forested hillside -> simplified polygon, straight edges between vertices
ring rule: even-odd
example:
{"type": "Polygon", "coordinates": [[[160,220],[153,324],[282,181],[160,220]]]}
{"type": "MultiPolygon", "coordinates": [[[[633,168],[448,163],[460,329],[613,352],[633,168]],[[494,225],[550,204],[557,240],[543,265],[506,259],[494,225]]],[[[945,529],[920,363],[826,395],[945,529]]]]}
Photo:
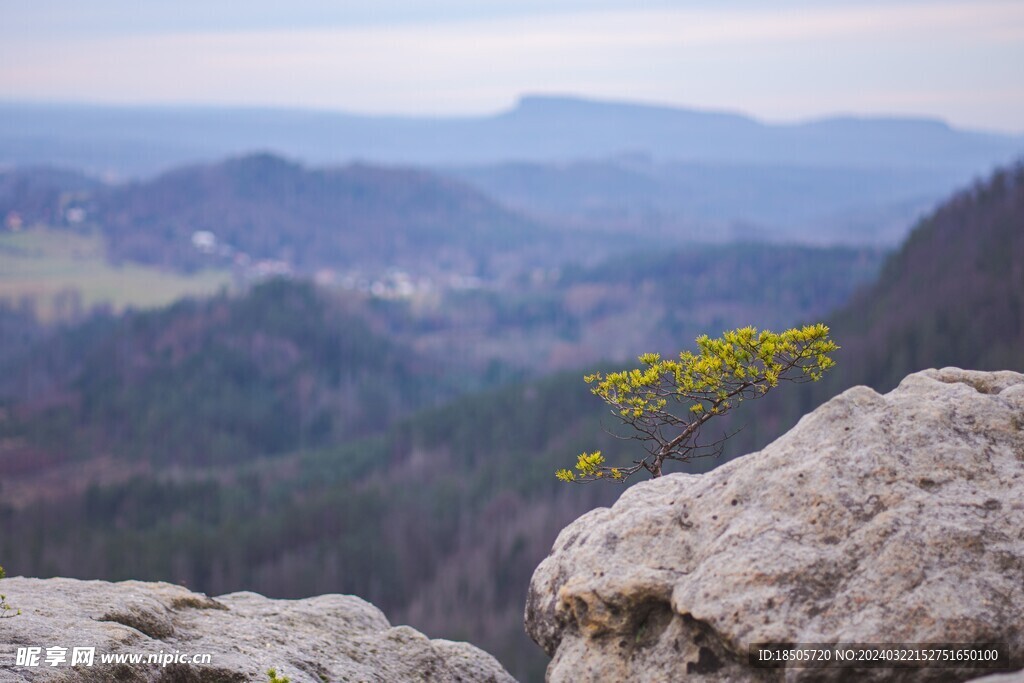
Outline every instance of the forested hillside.
{"type": "Polygon", "coordinates": [[[776,392],[756,404],[745,406],[732,420],[733,425],[748,425],[731,443],[740,453],[758,448],[790,428],[803,415],[846,388],[863,384],[880,391],[890,391],[906,374],[923,369],[950,366],[983,370],[1024,370],[1024,164],[1016,164],[956,194],[917,224],[904,245],[886,260],[875,283],[857,293],[850,302],[825,318],[842,349],[836,352],[837,367],[820,382],[803,391],[776,392]]]}
{"type": "Polygon", "coordinates": [[[180,465],[218,465],[333,443],[383,430],[397,417],[456,395],[460,369],[441,365],[375,333],[364,315],[346,307],[344,300],[319,294],[311,284],[278,280],[259,285],[242,298],[219,296],[205,301],[185,300],[165,309],[116,317],[102,314],[35,343],[28,352],[9,354],[0,389],[12,412],[0,425],[5,441],[0,471],[40,450],[56,460],[89,459],[102,453],[134,461],[149,460],[157,469],[180,465]]]}
{"type": "Polygon", "coordinates": [[[746,239],[817,244],[895,245],[904,238],[909,225],[967,177],[957,170],[939,167],[904,168],[885,165],[867,168],[854,165],[747,164],[700,161],[657,161],[649,154],[624,154],[611,158],[552,163],[518,162],[444,169],[446,173],[475,186],[507,206],[579,230],[607,229],[642,236],[657,235],[666,239],[725,242],[746,239]]]}
{"type": "Polygon", "coordinates": [[[437,266],[462,267],[473,273],[486,253],[491,255],[522,246],[542,235],[540,228],[506,211],[476,191],[424,171],[356,165],[330,169],[309,169],[267,153],[234,159],[215,165],[182,168],[147,182],[122,186],[97,197],[94,220],[106,235],[111,257],[181,267],[202,266],[204,253],[196,249],[191,237],[199,230],[212,233],[220,245],[254,259],[281,259],[307,271],[323,266],[383,266],[408,263],[431,252],[440,262],[437,266]]]}
{"type": "Polygon", "coordinates": [[[633,355],[676,340],[686,330],[711,331],[746,323],[783,326],[809,315],[828,322],[839,345],[838,367],[820,384],[782,387],[764,399],[747,403],[717,429],[743,429],[726,443],[725,459],[765,445],[818,403],[854,383],[885,389],[911,370],[940,365],[1022,368],[1024,171],[1019,165],[959,194],[918,225],[906,246],[888,259],[877,282],[830,315],[811,305],[841,277],[873,269],[871,255],[850,251],[734,249],[623,258],[598,268],[567,269],[554,281],[523,284],[516,298],[468,291],[429,315],[407,303],[332,295],[298,283],[272,282],[239,299],[224,297],[121,318],[99,318],[43,341],[24,339],[20,349],[36,348],[10,377],[25,383],[12,394],[36,399],[6,403],[0,459],[0,554],[11,573],[170,580],[213,593],[247,588],[283,598],[337,591],[357,593],[431,635],[470,639],[497,655],[516,675],[536,677],[544,665],[541,653],[521,632],[521,613],[527,580],[562,525],[591,507],[612,501],[620,488],[558,484],[552,473],[583,450],[603,449],[610,459],[629,461],[628,446],[601,431],[616,424],[581,380],[586,368],[459,397],[449,403],[411,412],[462,390],[511,376],[472,361],[455,345],[447,359],[436,353],[445,343],[406,345],[433,330],[450,329],[449,341],[471,329],[494,348],[533,310],[541,330],[575,318],[631,345],[633,355]],[[624,292],[626,301],[659,313],[657,335],[630,335],[637,322],[616,298],[624,292]]]}
{"type": "Polygon", "coordinates": [[[77,487],[74,477],[90,470],[68,468],[53,470],[66,479],[58,497],[37,495],[28,503],[16,488],[28,480],[3,472],[5,505],[0,509],[0,553],[13,573],[175,581],[214,594],[246,588],[278,597],[300,597],[329,592],[355,593],[379,605],[395,623],[420,624],[433,635],[460,638],[487,645],[511,670],[539,672],[544,657],[522,633],[522,608],[527,579],[561,527],[587,508],[613,501],[617,488],[568,488],[553,479],[553,466],[586,446],[612,445],[599,426],[602,411],[575,372],[464,399],[392,426],[386,435],[219,467],[168,468],[122,461],[117,474],[77,487]]]}
{"type": "Polygon", "coordinates": [[[265,152],[229,159],[220,163],[182,167],[148,180],[108,186],[75,172],[52,169],[17,169],[0,173],[0,218],[13,231],[37,225],[98,232],[104,237],[109,258],[116,263],[127,261],[187,270],[215,266],[243,266],[262,260],[278,261],[299,272],[311,273],[320,267],[383,270],[387,267],[416,265],[420,274],[458,272],[473,275],[492,275],[508,252],[526,251],[543,262],[545,253],[563,255],[557,235],[502,207],[469,186],[425,170],[357,164],[330,168],[310,168],[265,152]]]}
{"type": "Polygon", "coordinates": [[[878,251],[750,245],[617,255],[599,266],[543,270],[500,288],[477,288],[400,300],[282,280],[270,281],[241,296],[222,295],[154,311],[99,315],[61,330],[22,326],[24,314],[8,311],[9,328],[24,330],[23,339],[5,338],[12,346],[0,381],[7,417],[0,421],[0,498],[4,505],[0,551],[8,568],[19,573],[89,577],[169,579],[212,593],[248,588],[271,595],[294,597],[332,591],[353,592],[372,600],[393,616],[441,634],[485,644],[516,671],[539,670],[543,657],[521,632],[521,609],[527,578],[561,526],[591,506],[612,501],[617,488],[566,488],[551,473],[582,449],[602,446],[618,454],[622,445],[602,433],[603,409],[580,378],[603,357],[624,359],[655,346],[675,350],[701,331],[751,322],[783,327],[843,301],[876,270],[878,251]],[[560,367],[577,370],[439,404],[458,394],[560,367]]]}
{"type": "Polygon", "coordinates": [[[1017,164],[956,195],[918,225],[902,248],[886,261],[877,283],[832,317],[837,335],[842,335],[844,350],[839,357],[845,368],[841,375],[845,384],[866,383],[882,391],[890,388],[910,370],[951,365],[987,370],[1024,368],[1024,164],[1017,164]]]}
{"type": "Polygon", "coordinates": [[[60,225],[66,223],[68,210],[74,208],[81,199],[102,188],[103,184],[78,172],[53,168],[40,167],[32,168],[0,170],[0,224],[8,229],[24,227],[39,223],[51,225],[60,225]]]}
{"type": "Polygon", "coordinates": [[[857,288],[872,280],[885,253],[871,248],[816,248],[791,245],[737,244],[727,246],[702,245],[620,252],[593,266],[568,266],[558,269],[535,269],[502,286],[449,291],[431,303],[416,300],[380,302],[374,309],[387,321],[389,334],[432,354],[456,354],[463,362],[482,367],[499,360],[501,366],[531,373],[575,368],[605,360],[628,361],[636,356],[640,347],[671,354],[700,334],[746,323],[773,328],[820,316],[847,301],[857,288]]]}

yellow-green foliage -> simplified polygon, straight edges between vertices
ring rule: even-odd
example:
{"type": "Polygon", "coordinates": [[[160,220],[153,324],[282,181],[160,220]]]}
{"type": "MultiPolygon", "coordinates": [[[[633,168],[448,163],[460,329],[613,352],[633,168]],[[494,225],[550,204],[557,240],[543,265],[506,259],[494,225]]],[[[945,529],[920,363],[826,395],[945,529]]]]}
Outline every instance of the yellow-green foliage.
{"type": "MultiPolygon", "coordinates": [[[[16,610],[9,605],[6,601],[6,596],[0,593],[0,618],[8,618],[22,614],[21,613],[20,609],[16,610]]],[[[6,575],[2,566],[0,566],[0,579],[4,579],[6,575]]]]}
{"type": "Polygon", "coordinates": [[[268,683],[290,683],[290,679],[284,676],[278,677],[276,669],[270,668],[272,669],[268,669],[267,674],[269,679],[268,683]]]}
{"type": "Polygon", "coordinates": [[[662,359],[659,354],[649,353],[638,357],[642,367],[604,375],[597,373],[585,377],[593,393],[610,405],[615,415],[638,432],[637,437],[644,445],[649,455],[627,467],[608,467],[600,452],[579,454],[574,470],[562,469],[555,474],[560,480],[568,482],[601,479],[624,480],[641,469],[646,469],[654,476],[660,476],[664,460],[686,461],[721,443],[701,444],[697,441],[701,426],[715,415],[723,414],[744,400],[761,396],[782,381],[816,381],[835,364],[829,354],[839,348],[830,338],[828,326],[817,324],[778,333],[749,327],[733,330],[713,339],[706,335],[696,338],[698,353],[683,351],[678,360],[662,359]]]}

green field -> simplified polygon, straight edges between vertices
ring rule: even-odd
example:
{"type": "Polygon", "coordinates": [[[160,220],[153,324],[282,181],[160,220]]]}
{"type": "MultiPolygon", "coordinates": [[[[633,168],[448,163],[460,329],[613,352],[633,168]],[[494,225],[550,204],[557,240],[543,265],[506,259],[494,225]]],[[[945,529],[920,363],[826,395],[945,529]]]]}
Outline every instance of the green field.
{"type": "Polygon", "coordinates": [[[145,308],[164,305],[184,296],[212,294],[232,283],[228,271],[206,271],[189,275],[134,264],[112,265],[106,261],[102,239],[99,235],[82,235],[69,232],[35,228],[19,232],[0,232],[0,301],[15,303],[31,300],[42,320],[55,320],[105,303],[119,311],[127,307],[145,308]]]}

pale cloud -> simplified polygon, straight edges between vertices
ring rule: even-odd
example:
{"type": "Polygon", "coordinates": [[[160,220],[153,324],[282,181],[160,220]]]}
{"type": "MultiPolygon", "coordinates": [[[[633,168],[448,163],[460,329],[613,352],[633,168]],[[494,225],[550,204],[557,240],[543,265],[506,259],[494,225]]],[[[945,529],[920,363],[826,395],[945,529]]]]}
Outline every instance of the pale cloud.
{"type": "Polygon", "coordinates": [[[0,90],[11,98],[135,102],[243,104],[315,107],[379,113],[476,113],[504,108],[522,92],[558,92],[694,106],[731,108],[774,119],[800,118],[839,111],[932,114],[966,125],[1019,130],[1024,119],[1024,88],[1017,72],[1024,61],[1024,2],[954,0],[941,3],[894,3],[869,7],[834,4],[774,9],[760,5],[743,10],[695,9],[572,12],[532,17],[272,30],[197,31],[92,37],[66,37],[58,43],[0,33],[0,90]]]}

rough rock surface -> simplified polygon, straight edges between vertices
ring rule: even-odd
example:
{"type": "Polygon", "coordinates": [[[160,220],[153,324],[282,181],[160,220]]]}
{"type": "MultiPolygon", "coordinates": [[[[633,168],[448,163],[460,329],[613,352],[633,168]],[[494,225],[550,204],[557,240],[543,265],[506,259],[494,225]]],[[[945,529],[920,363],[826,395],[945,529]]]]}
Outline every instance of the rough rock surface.
{"type": "Polygon", "coordinates": [[[666,681],[855,680],[965,680],[994,672],[982,670],[756,670],[746,663],[747,647],[758,642],[819,643],[1007,643],[1015,670],[1024,665],[1024,375],[1011,372],[984,373],[948,368],[911,374],[892,392],[883,396],[866,387],[852,388],[803,418],[795,428],[762,451],[740,458],[704,475],[670,475],[628,488],[612,508],[595,509],[565,528],[532,579],[526,612],[527,631],[553,658],[548,670],[549,681],[666,681]]]}
{"type": "Polygon", "coordinates": [[[300,600],[273,600],[251,592],[234,593],[212,599],[172,584],[129,581],[118,583],[64,579],[17,578],[0,579],[0,589],[10,604],[23,610],[21,616],[0,620],[0,681],[98,681],[229,682],[268,681],[267,669],[274,668],[293,683],[426,681],[509,682],[514,680],[493,657],[466,643],[432,640],[408,626],[392,627],[379,609],[357,596],[326,595],[300,600]],[[94,666],[68,665],[27,667],[15,665],[17,647],[42,647],[42,661],[49,647],[67,647],[69,660],[72,647],[96,647],[94,666]],[[213,655],[209,666],[188,663],[152,664],[100,664],[100,655],[113,653],[213,655]]]}
{"type": "Polygon", "coordinates": [[[1018,671],[1004,674],[996,674],[975,679],[971,679],[970,683],[1024,683],[1024,671],[1018,671]]]}

